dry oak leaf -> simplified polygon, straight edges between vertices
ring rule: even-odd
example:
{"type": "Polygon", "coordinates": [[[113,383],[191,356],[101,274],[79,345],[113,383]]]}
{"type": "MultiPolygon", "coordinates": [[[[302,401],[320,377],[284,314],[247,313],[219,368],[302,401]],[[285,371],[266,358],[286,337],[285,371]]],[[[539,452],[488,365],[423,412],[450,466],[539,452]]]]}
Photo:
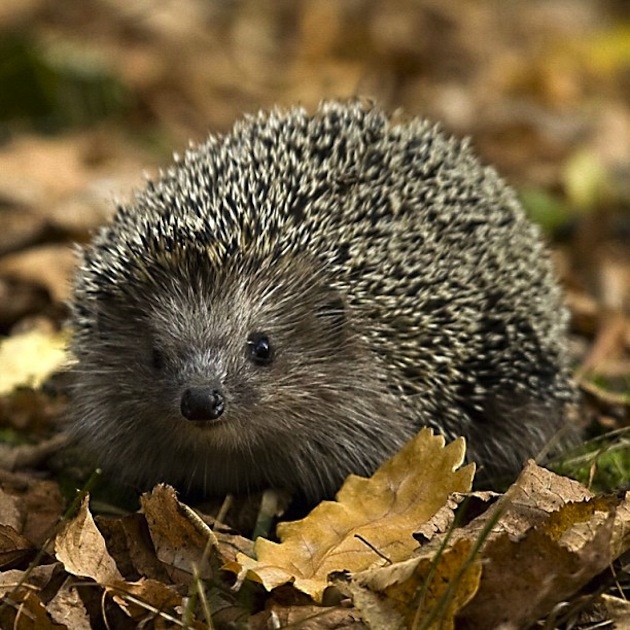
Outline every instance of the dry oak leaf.
{"type": "Polygon", "coordinates": [[[67,572],[76,576],[90,577],[100,584],[109,584],[123,579],[115,563],[108,551],[103,536],[96,526],[92,515],[89,509],[89,496],[86,495],[83,500],[76,516],[64,525],[57,535],[55,541],[55,555],[62,564],[67,572]]]}
{"type": "Polygon", "coordinates": [[[579,551],[571,551],[548,535],[543,528],[534,528],[521,540],[513,541],[506,533],[488,543],[483,553],[484,567],[479,590],[471,602],[463,609],[458,617],[460,628],[499,627],[529,627],[540,618],[549,613],[556,604],[573,595],[592,578],[604,570],[611,560],[608,553],[611,538],[613,519],[612,514],[596,531],[595,535],[579,551]]]}
{"type": "MultiPolygon", "coordinates": [[[[529,530],[546,521],[555,513],[568,504],[575,505],[594,498],[592,493],[578,482],[556,474],[538,465],[531,459],[512,486],[488,509],[472,521],[464,528],[457,529],[453,534],[452,542],[460,537],[474,537],[482,535],[487,526],[493,529],[487,537],[489,541],[503,533],[509,535],[513,540],[517,540],[526,534],[529,530]]],[[[563,525],[564,531],[574,522],[572,521],[563,525]]],[[[589,518],[595,508],[589,507],[590,511],[585,518],[589,518]]]]}
{"type": "Polygon", "coordinates": [[[399,562],[408,558],[417,546],[412,534],[446,503],[451,493],[470,491],[474,474],[474,464],[460,468],[465,456],[465,443],[462,437],[445,446],[445,438],[433,434],[430,429],[424,429],[392,458],[385,463],[368,479],[353,475],[349,476],[338,493],[336,501],[324,501],[301,521],[281,523],[278,527],[279,544],[259,537],[255,545],[256,561],[242,554],[238,556],[238,563],[230,563],[226,568],[261,583],[269,590],[286,583],[293,583],[296,588],[320,603],[331,572],[342,571],[356,572],[391,562],[399,562]]]}
{"type": "Polygon", "coordinates": [[[630,546],[630,498],[592,496],[588,490],[576,482],[547,471],[530,462],[517,481],[497,504],[481,517],[455,533],[454,538],[465,536],[478,537],[486,525],[497,519],[482,548],[483,570],[478,592],[458,617],[458,627],[467,628],[488,627],[527,627],[548,613],[559,601],[572,596],[630,546]]]}
{"type": "Polygon", "coordinates": [[[455,513],[459,505],[465,501],[467,513],[472,514],[478,514],[485,511],[503,495],[492,491],[475,491],[464,493],[452,493],[449,497],[447,503],[428,521],[416,529],[414,536],[420,544],[424,544],[428,542],[438,535],[448,532],[452,526],[455,519],[455,513]]]}

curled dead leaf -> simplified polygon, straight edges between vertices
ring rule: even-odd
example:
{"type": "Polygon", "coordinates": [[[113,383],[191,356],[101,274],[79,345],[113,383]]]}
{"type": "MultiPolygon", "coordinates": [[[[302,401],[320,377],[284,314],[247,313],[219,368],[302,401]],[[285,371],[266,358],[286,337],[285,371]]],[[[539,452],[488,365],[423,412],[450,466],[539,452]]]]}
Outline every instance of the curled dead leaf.
{"type": "Polygon", "coordinates": [[[158,559],[168,567],[180,570],[192,575],[195,565],[201,577],[207,579],[213,575],[210,566],[200,566],[204,550],[208,544],[215,548],[218,547],[218,541],[213,531],[192,509],[177,500],[176,494],[173,488],[165,485],[158,485],[149,493],[144,494],[140,499],[158,559]]]}
{"type": "Polygon", "coordinates": [[[103,537],[97,527],[89,508],[89,496],[86,495],[82,502],[77,515],[65,524],[56,536],[55,543],[55,555],[62,564],[67,572],[76,576],[90,577],[100,584],[107,584],[118,580],[122,580],[122,576],[108,551],[103,537]]]}

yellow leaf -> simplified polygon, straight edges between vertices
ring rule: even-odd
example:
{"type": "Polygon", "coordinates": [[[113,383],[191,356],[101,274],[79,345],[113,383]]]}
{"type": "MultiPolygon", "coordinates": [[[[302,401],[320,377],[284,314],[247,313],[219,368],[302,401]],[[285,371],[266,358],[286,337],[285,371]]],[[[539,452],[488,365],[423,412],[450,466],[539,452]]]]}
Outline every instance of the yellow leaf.
{"type": "Polygon", "coordinates": [[[56,370],[60,368],[66,360],[65,349],[65,337],[61,333],[50,334],[34,330],[29,332],[9,337],[0,344],[0,395],[8,394],[18,387],[23,386],[37,388],[56,370]]]}
{"type": "Polygon", "coordinates": [[[482,567],[479,561],[470,562],[474,545],[471,540],[461,539],[436,558],[433,550],[425,552],[414,558],[386,567],[368,570],[355,575],[346,588],[352,594],[354,604],[370,627],[405,628],[417,627],[419,621],[426,622],[433,612],[437,621],[429,627],[438,627],[443,630],[454,627],[454,616],[475,594],[479,585],[482,567]]]}
{"type": "Polygon", "coordinates": [[[625,71],[630,61],[630,26],[624,25],[607,30],[603,30],[592,38],[584,40],[583,53],[582,57],[584,62],[600,75],[604,73],[609,74],[613,72],[625,71]]]}
{"type": "Polygon", "coordinates": [[[443,436],[436,436],[428,429],[424,429],[395,456],[380,467],[370,479],[351,475],[337,494],[337,501],[324,501],[301,521],[280,524],[278,528],[280,544],[259,538],[255,546],[257,562],[242,555],[238,557],[242,569],[248,570],[248,577],[260,582],[269,590],[288,582],[317,601],[321,600],[330,573],[337,571],[362,571],[374,565],[380,566],[409,558],[417,544],[412,535],[417,528],[431,518],[447,501],[450,493],[470,491],[475,465],[459,468],[464,461],[465,445],[462,437],[446,446],[443,436]]]}
{"type": "Polygon", "coordinates": [[[604,198],[609,185],[608,175],[599,157],[592,150],[579,150],[572,154],[564,166],[563,176],[566,193],[570,203],[576,208],[584,211],[592,209],[604,198]]]}

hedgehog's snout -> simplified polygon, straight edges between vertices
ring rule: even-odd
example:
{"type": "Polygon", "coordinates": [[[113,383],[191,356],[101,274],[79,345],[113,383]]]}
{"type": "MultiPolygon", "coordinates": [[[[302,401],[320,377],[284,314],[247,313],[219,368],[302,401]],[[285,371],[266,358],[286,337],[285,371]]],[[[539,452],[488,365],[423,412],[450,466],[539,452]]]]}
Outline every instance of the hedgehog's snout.
{"type": "Polygon", "coordinates": [[[193,421],[206,421],[215,420],[221,416],[225,409],[225,399],[221,390],[211,386],[202,386],[200,387],[190,387],[183,392],[181,399],[180,408],[182,416],[188,420],[193,421]]]}

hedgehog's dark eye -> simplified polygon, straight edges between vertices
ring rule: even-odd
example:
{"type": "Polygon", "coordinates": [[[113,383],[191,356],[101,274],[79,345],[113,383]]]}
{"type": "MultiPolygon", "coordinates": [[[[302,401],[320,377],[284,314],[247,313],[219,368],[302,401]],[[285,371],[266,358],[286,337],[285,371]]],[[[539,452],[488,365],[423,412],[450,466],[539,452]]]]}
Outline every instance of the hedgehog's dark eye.
{"type": "Polygon", "coordinates": [[[151,362],[154,369],[158,370],[162,370],[165,365],[165,356],[163,352],[157,348],[153,348],[151,356],[151,362]]]}
{"type": "Polygon", "coordinates": [[[248,337],[247,344],[248,353],[253,362],[259,365],[267,365],[273,360],[273,350],[268,337],[263,333],[253,333],[248,337]]]}

